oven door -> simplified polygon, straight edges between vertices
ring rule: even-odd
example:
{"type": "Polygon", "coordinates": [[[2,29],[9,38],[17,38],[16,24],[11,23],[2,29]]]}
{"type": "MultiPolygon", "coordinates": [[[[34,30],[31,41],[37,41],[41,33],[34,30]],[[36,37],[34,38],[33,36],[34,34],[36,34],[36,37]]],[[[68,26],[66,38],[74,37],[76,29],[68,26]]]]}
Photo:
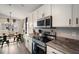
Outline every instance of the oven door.
{"type": "Polygon", "coordinates": [[[46,49],[47,48],[35,42],[33,42],[32,45],[32,54],[46,54],[47,49],[46,51],[46,49]]]}

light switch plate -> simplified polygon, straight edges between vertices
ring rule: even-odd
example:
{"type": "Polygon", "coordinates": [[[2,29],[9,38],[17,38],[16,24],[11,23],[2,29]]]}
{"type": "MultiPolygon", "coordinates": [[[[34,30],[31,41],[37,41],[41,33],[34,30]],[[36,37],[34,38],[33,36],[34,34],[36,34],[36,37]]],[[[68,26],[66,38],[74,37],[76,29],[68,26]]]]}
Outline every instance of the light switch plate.
{"type": "Polygon", "coordinates": [[[76,36],[76,32],[72,32],[72,38],[75,39],[76,39],[77,35],[76,36]]]}
{"type": "Polygon", "coordinates": [[[76,32],[72,32],[72,36],[76,36],[76,32]]]}

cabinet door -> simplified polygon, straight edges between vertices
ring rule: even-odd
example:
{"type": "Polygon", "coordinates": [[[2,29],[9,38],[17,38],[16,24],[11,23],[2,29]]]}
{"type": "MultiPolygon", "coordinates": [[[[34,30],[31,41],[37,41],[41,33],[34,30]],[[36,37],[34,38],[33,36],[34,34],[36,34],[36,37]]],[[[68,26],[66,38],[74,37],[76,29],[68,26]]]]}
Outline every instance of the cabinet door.
{"type": "Polygon", "coordinates": [[[28,36],[24,35],[25,43],[26,48],[30,51],[31,54],[32,52],[32,38],[28,36]]]}
{"type": "Polygon", "coordinates": [[[31,54],[32,52],[32,38],[28,37],[28,41],[27,44],[28,42],[28,47],[27,48],[30,52],[31,54]]]}
{"type": "Polygon", "coordinates": [[[56,27],[68,27],[72,26],[72,5],[64,4],[56,4],[55,6],[55,10],[53,18],[53,26],[56,27]]]}
{"type": "Polygon", "coordinates": [[[63,53],[55,49],[48,46],[47,47],[47,54],[63,54],[63,53]]]}
{"type": "Polygon", "coordinates": [[[49,16],[53,15],[52,14],[52,5],[50,4],[45,4],[43,8],[44,8],[44,17],[49,16]]]}
{"type": "Polygon", "coordinates": [[[39,13],[38,17],[39,19],[45,17],[53,15],[52,14],[52,5],[50,4],[46,4],[42,6],[38,9],[38,15],[39,13]]]}
{"type": "Polygon", "coordinates": [[[30,38],[29,41],[29,50],[32,54],[32,38],[30,38]]]}
{"type": "Polygon", "coordinates": [[[29,34],[33,32],[33,21],[32,14],[30,14],[28,18],[27,27],[27,33],[29,34]]]}
{"type": "Polygon", "coordinates": [[[73,5],[73,27],[79,27],[79,4],[75,4],[77,5],[73,5]]]}
{"type": "Polygon", "coordinates": [[[29,44],[28,43],[28,35],[27,37],[24,33],[24,39],[26,48],[28,48],[29,44]]]}
{"type": "Polygon", "coordinates": [[[38,15],[37,16],[38,20],[43,17],[44,17],[44,11],[43,13],[44,9],[42,5],[37,11],[38,15]]]}
{"type": "Polygon", "coordinates": [[[33,27],[37,27],[37,20],[34,20],[33,25],[33,27]]]}
{"type": "MultiPolygon", "coordinates": [[[[52,25],[53,27],[53,23],[55,25],[53,22],[55,14],[54,15],[55,11],[55,6],[56,5],[52,4],[52,25]]],[[[55,21],[54,20],[54,22],[55,22],[55,21]]]]}
{"type": "Polygon", "coordinates": [[[36,9],[33,13],[33,20],[37,20],[37,16],[38,14],[36,9]]]}
{"type": "Polygon", "coordinates": [[[33,27],[37,27],[37,16],[38,14],[36,9],[33,13],[33,27]]]}

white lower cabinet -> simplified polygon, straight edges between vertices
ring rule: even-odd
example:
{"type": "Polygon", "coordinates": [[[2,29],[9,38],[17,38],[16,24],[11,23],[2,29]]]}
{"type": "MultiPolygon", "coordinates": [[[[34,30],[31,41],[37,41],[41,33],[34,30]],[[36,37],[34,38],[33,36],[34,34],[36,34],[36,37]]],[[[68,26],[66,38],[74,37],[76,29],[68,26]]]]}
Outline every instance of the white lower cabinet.
{"type": "Polygon", "coordinates": [[[32,54],[32,38],[29,37],[28,42],[28,49],[32,54]]]}
{"type": "Polygon", "coordinates": [[[49,46],[47,46],[47,54],[64,54],[64,53],[57,50],[49,46]]]}
{"type": "Polygon", "coordinates": [[[25,43],[26,48],[28,49],[31,54],[32,52],[32,38],[28,36],[24,35],[25,43]]]}

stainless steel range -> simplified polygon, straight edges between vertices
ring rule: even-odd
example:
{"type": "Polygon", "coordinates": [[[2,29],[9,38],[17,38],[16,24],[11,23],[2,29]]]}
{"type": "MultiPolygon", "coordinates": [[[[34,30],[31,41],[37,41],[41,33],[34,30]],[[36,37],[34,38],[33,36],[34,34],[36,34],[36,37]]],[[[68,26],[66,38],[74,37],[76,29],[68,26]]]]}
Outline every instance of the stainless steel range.
{"type": "Polygon", "coordinates": [[[47,47],[46,43],[52,40],[52,39],[47,38],[47,36],[43,36],[41,39],[35,38],[33,38],[32,47],[32,53],[35,54],[46,54],[47,52],[47,47]]]}
{"type": "Polygon", "coordinates": [[[33,39],[32,46],[32,53],[35,54],[46,54],[46,43],[43,42],[39,40],[35,39],[33,39]]]}
{"type": "Polygon", "coordinates": [[[52,34],[49,32],[41,30],[39,30],[39,35],[37,35],[37,36],[33,38],[32,45],[32,53],[35,54],[46,54],[47,50],[47,46],[46,43],[52,40],[50,37],[54,37],[52,38],[56,40],[56,33],[54,34],[52,34]]]}

